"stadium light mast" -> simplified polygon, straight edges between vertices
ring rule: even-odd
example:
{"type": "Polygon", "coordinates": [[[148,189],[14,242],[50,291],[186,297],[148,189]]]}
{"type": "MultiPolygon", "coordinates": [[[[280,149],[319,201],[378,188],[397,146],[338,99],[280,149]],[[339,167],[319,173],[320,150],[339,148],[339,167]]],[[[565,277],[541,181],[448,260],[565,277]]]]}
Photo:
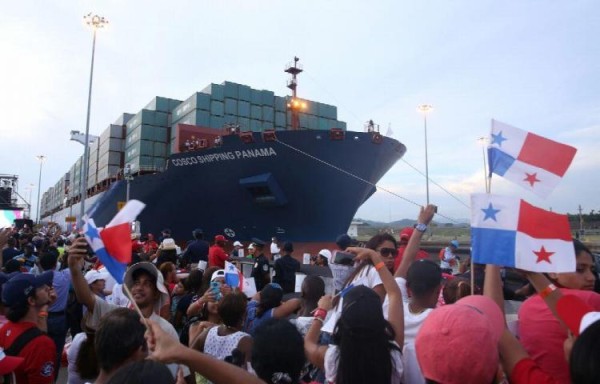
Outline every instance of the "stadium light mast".
{"type": "Polygon", "coordinates": [[[427,127],[427,114],[433,110],[432,106],[428,104],[422,104],[417,107],[417,110],[423,114],[424,120],[424,128],[425,150],[425,166],[426,188],[426,202],[428,206],[430,201],[429,194],[429,188],[428,165],[428,150],[427,127]]]}

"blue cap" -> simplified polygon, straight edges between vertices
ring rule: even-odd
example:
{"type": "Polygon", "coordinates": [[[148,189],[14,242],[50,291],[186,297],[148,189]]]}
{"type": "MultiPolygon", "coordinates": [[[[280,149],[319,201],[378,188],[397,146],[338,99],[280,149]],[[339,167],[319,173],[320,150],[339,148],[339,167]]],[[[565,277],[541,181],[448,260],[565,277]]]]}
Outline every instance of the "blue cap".
{"type": "Polygon", "coordinates": [[[45,285],[51,286],[53,278],[53,271],[47,271],[38,276],[27,273],[19,273],[6,282],[2,288],[2,301],[6,306],[11,307],[19,304],[23,304],[27,302],[27,298],[31,296],[34,290],[45,285]]]}
{"type": "Polygon", "coordinates": [[[459,242],[456,240],[452,240],[450,243],[450,245],[456,248],[460,247],[459,246],[459,242]]]}

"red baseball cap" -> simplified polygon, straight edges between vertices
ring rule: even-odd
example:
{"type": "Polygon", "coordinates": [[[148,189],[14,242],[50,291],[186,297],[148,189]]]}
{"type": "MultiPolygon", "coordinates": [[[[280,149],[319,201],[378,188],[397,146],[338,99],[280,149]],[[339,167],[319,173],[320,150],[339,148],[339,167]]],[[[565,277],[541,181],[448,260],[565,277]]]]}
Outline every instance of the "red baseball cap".
{"type": "Polygon", "coordinates": [[[476,384],[492,382],[497,370],[499,358],[498,343],[504,329],[504,317],[498,305],[488,297],[479,295],[472,295],[461,299],[454,304],[447,305],[434,309],[425,320],[417,335],[415,342],[416,355],[424,377],[428,379],[447,384],[476,384]],[[447,358],[452,355],[452,359],[447,358]]]}
{"type": "Polygon", "coordinates": [[[564,295],[557,301],[557,312],[559,317],[567,326],[574,336],[578,336],[589,326],[600,319],[600,312],[596,312],[593,308],[576,296],[572,295],[564,295]]]}
{"type": "Polygon", "coordinates": [[[401,241],[404,240],[408,241],[412,235],[414,231],[414,228],[412,227],[405,227],[405,228],[401,230],[399,237],[401,241]]]}
{"type": "Polygon", "coordinates": [[[216,235],[214,241],[217,242],[227,242],[226,238],[222,235],[216,235]]]}

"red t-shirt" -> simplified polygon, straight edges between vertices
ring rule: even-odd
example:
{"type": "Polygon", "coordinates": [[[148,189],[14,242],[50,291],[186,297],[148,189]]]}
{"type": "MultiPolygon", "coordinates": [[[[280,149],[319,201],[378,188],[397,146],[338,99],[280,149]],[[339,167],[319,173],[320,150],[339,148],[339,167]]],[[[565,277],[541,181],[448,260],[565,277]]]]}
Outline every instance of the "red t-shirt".
{"type": "MultiPolygon", "coordinates": [[[[54,381],[56,354],[56,348],[53,340],[44,334],[31,340],[28,344],[24,346],[18,356],[24,358],[24,363],[15,371],[16,381],[20,384],[50,384],[54,381]]],[[[15,323],[8,321],[0,330],[0,346],[5,349],[9,348],[19,335],[28,329],[33,327],[37,327],[37,324],[29,322],[19,322],[15,323]]]]}
{"type": "Polygon", "coordinates": [[[517,363],[510,374],[510,378],[509,382],[512,384],[557,384],[558,382],[551,376],[545,372],[530,358],[524,358],[517,363]]]}
{"type": "MultiPolygon", "coordinates": [[[[394,264],[394,270],[395,272],[398,268],[403,258],[403,255],[405,251],[406,247],[406,245],[401,245],[398,249],[398,255],[395,259],[394,264]]],[[[423,250],[419,249],[415,258],[415,260],[427,259],[429,258],[429,254],[423,250]]]]}
{"type": "Polygon", "coordinates": [[[209,248],[208,262],[210,268],[214,266],[224,270],[225,262],[228,258],[228,256],[225,252],[219,245],[214,245],[209,248]]]}
{"type": "MultiPolygon", "coordinates": [[[[519,311],[519,337],[523,346],[536,364],[545,372],[556,379],[556,383],[567,384],[571,383],[568,364],[565,358],[563,346],[564,342],[567,337],[567,329],[559,322],[539,295],[535,295],[525,301],[519,311]]],[[[573,295],[579,298],[589,305],[596,311],[600,311],[600,294],[590,291],[561,288],[562,295],[573,295]]]]}

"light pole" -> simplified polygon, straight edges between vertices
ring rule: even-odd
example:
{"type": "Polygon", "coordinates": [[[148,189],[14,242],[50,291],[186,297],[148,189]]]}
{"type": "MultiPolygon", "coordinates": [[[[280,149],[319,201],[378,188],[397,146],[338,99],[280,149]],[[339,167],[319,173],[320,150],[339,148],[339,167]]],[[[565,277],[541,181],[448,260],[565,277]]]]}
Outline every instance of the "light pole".
{"type": "Polygon", "coordinates": [[[33,183],[30,183],[26,190],[29,191],[29,199],[27,203],[28,207],[28,215],[30,219],[32,216],[31,208],[32,206],[31,201],[32,203],[32,191],[35,186],[33,183]]]}
{"type": "Polygon", "coordinates": [[[43,164],[44,160],[45,162],[46,156],[44,155],[37,155],[36,157],[40,163],[39,175],[38,184],[37,205],[37,214],[36,223],[39,224],[40,222],[40,201],[41,181],[43,164]]]}
{"type": "Polygon", "coordinates": [[[93,28],[93,38],[91,62],[88,97],[86,125],[84,147],[84,155],[82,163],[81,178],[82,176],[80,192],[81,196],[80,219],[83,219],[85,212],[85,200],[87,196],[87,184],[89,160],[89,131],[91,106],[92,86],[93,80],[94,60],[95,54],[96,34],[97,30],[104,27],[108,22],[105,18],[91,13],[84,16],[85,23],[93,28]]]}
{"type": "Polygon", "coordinates": [[[477,140],[481,142],[482,146],[483,163],[484,169],[484,182],[486,193],[489,193],[488,177],[488,173],[486,157],[486,153],[485,149],[486,149],[487,138],[485,137],[479,137],[477,140]]]}
{"type": "Polygon", "coordinates": [[[126,164],[123,171],[124,171],[124,178],[126,181],[126,202],[128,202],[130,197],[130,181],[133,180],[133,176],[131,170],[131,164],[126,164]]]}
{"type": "Polygon", "coordinates": [[[428,206],[430,201],[429,196],[429,188],[428,165],[428,152],[427,129],[427,114],[434,109],[430,104],[422,104],[417,107],[417,110],[423,114],[424,120],[424,128],[425,150],[425,166],[426,188],[426,202],[428,206]]]}

